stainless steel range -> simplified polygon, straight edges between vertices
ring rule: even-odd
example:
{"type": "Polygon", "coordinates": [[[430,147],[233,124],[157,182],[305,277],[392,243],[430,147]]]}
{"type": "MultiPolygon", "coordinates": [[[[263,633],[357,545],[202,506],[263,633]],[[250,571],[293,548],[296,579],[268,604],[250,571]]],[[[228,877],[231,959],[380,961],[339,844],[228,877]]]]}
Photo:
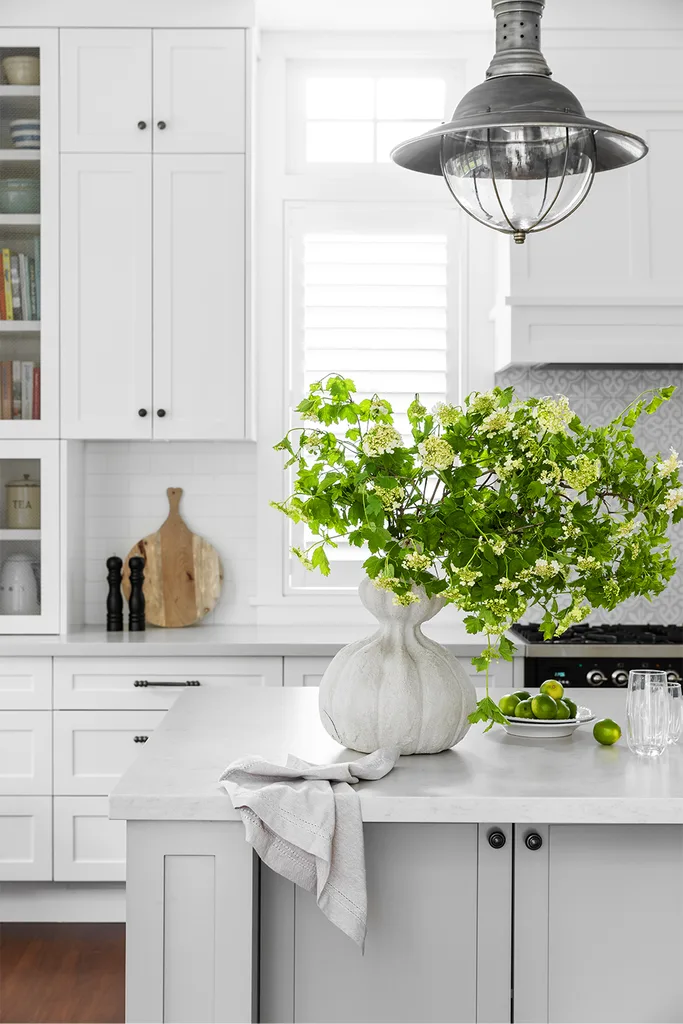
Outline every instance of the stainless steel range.
{"type": "Polygon", "coordinates": [[[673,625],[575,625],[555,640],[544,641],[538,623],[513,625],[511,632],[525,643],[525,687],[538,687],[545,679],[556,678],[566,687],[588,686],[601,687],[625,687],[628,682],[628,674],[631,669],[648,668],[666,671],[671,681],[680,681],[683,676],[683,626],[673,625]]]}

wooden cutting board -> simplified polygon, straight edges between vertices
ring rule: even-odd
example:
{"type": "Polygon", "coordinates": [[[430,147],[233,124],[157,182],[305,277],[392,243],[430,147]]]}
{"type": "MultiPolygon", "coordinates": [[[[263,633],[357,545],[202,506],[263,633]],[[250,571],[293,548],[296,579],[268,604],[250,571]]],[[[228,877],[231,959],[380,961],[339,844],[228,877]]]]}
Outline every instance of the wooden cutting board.
{"type": "Polygon", "coordinates": [[[146,621],[150,624],[165,627],[188,626],[198,621],[214,608],[220,595],[223,579],[223,571],[218,553],[210,543],[189,529],[179,512],[179,504],[183,492],[181,488],[168,488],[167,493],[170,508],[168,517],[158,531],[139,540],[130,551],[124,562],[122,588],[127,601],[131,595],[129,561],[132,556],[142,556],[145,560],[143,591],[146,605],[146,621]]]}

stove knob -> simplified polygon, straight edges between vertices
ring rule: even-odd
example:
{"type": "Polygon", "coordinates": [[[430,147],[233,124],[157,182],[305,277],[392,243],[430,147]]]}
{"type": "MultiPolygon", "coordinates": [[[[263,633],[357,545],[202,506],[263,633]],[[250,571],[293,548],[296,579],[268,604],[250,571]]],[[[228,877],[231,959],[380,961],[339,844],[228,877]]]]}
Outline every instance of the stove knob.
{"type": "Polygon", "coordinates": [[[622,687],[627,686],[628,682],[628,674],[625,670],[621,669],[616,669],[612,674],[612,681],[614,685],[618,687],[622,687]]]}
{"type": "Polygon", "coordinates": [[[600,686],[606,682],[607,682],[607,678],[601,670],[592,670],[587,673],[587,682],[589,686],[600,686]]]}
{"type": "Polygon", "coordinates": [[[667,673],[667,682],[672,683],[678,683],[683,681],[680,674],[674,670],[669,670],[667,673]]]}

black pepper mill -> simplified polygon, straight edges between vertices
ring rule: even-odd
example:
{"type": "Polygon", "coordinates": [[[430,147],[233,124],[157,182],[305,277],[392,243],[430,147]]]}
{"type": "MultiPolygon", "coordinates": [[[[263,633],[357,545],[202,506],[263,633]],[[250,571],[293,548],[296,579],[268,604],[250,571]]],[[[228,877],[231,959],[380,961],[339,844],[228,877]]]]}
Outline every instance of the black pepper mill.
{"type": "Polygon", "coordinates": [[[143,591],[145,559],[141,557],[135,556],[129,559],[130,578],[129,615],[129,632],[145,631],[146,626],[145,619],[145,599],[143,591]]]}
{"type": "Polygon", "coordinates": [[[107,559],[106,565],[108,572],[107,578],[109,586],[109,590],[106,602],[106,632],[116,632],[123,631],[123,599],[121,591],[122,571],[122,559],[116,556],[112,556],[107,559]]]}

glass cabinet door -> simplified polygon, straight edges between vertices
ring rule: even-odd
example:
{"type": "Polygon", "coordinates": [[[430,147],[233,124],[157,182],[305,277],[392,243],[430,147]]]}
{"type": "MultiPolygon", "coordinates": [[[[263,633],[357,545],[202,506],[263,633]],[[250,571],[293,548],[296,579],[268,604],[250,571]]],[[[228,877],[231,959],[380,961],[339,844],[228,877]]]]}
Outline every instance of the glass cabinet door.
{"type": "Polygon", "coordinates": [[[54,30],[4,30],[0,38],[0,437],[57,437],[58,335],[58,311],[56,298],[58,173],[56,39],[54,30]]]}
{"type": "Polygon", "coordinates": [[[59,441],[39,442],[17,440],[0,445],[0,633],[49,633],[58,631],[58,552],[59,538],[58,475],[59,441]]]}

